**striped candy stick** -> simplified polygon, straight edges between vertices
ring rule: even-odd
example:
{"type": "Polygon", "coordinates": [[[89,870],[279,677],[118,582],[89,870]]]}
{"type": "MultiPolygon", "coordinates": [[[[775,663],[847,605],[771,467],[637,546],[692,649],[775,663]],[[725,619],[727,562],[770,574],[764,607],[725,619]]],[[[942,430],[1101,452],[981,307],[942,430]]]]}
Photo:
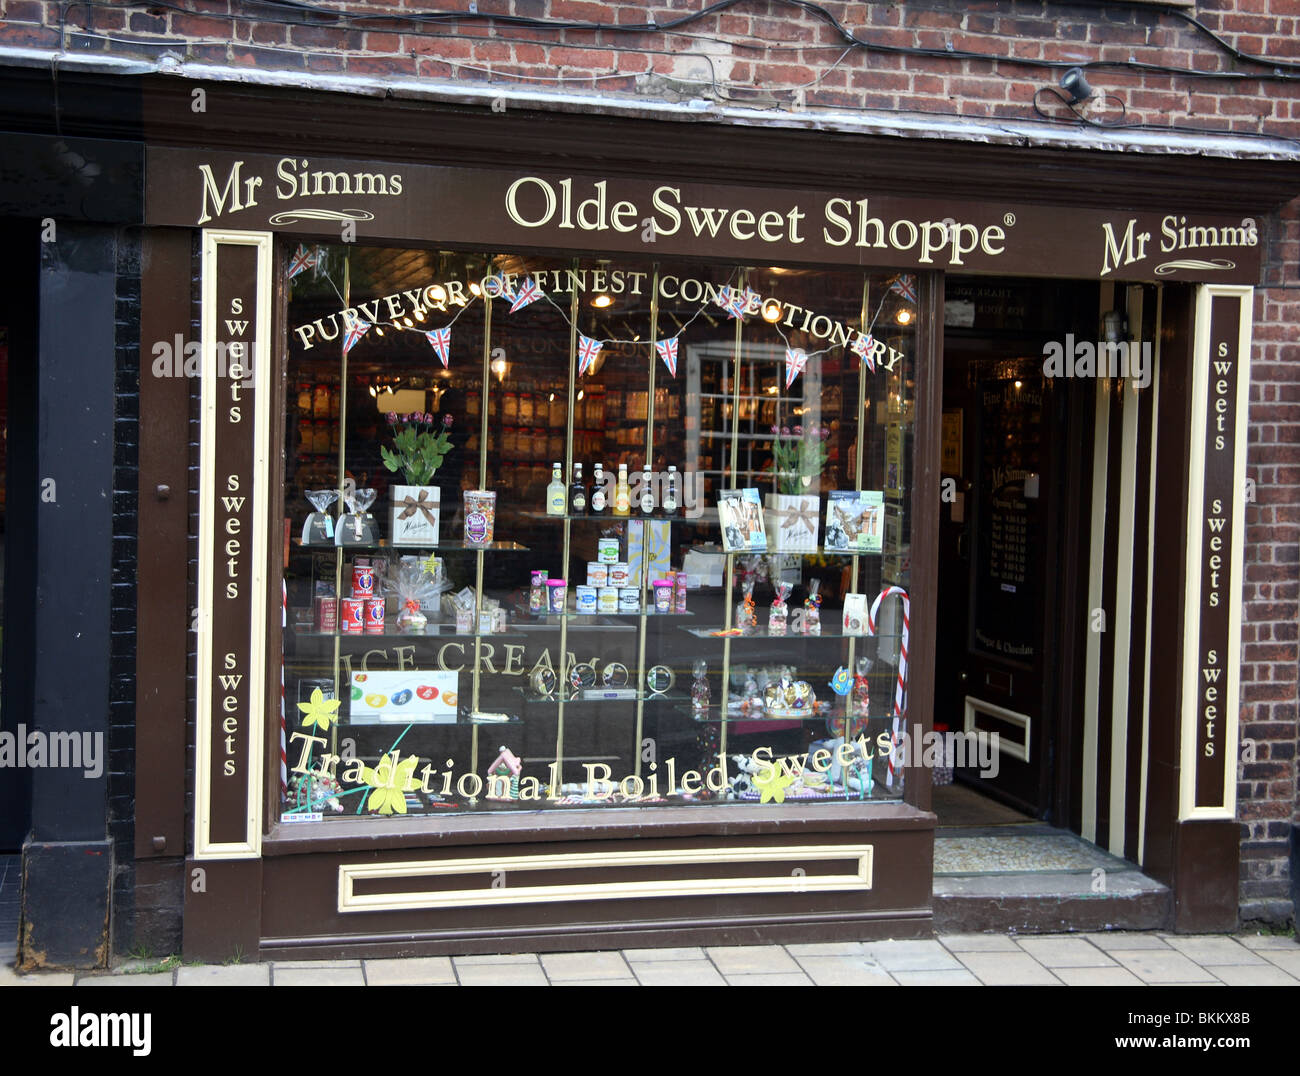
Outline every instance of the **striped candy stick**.
{"type": "Polygon", "coordinates": [[[286,714],[285,703],[285,678],[283,654],[283,635],[287,630],[287,585],[282,578],[282,648],[280,668],[280,787],[282,801],[286,799],[288,790],[287,777],[286,714]]]}
{"type": "Polygon", "coordinates": [[[903,608],[903,627],[900,644],[900,652],[891,735],[891,744],[887,770],[886,786],[892,789],[896,767],[900,734],[903,727],[906,708],[906,687],[910,622],[910,603],[906,590],[893,586],[887,586],[875,599],[868,614],[868,634],[875,634],[878,610],[883,600],[892,595],[900,596],[903,608]]]}

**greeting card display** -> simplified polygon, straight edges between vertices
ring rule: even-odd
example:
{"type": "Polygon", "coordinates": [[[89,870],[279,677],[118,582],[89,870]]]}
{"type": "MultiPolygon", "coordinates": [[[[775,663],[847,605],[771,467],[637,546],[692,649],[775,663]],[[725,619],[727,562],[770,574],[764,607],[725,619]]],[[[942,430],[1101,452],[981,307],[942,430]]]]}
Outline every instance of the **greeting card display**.
{"type": "Polygon", "coordinates": [[[452,724],[456,722],[458,700],[458,673],[446,671],[386,670],[353,673],[350,691],[350,720],[353,725],[370,724],[407,724],[411,723],[452,724]]]}
{"type": "Polygon", "coordinates": [[[819,516],[820,497],[809,494],[795,494],[773,493],[766,496],[766,508],[769,525],[772,552],[815,552],[818,546],[819,516]]]}
{"type": "Polygon", "coordinates": [[[747,552],[766,553],[768,548],[761,501],[758,488],[747,488],[735,490],[723,490],[718,492],[718,511],[725,552],[747,552]]]}
{"type": "Polygon", "coordinates": [[[440,489],[436,486],[397,485],[392,487],[391,530],[393,545],[432,547],[439,543],[440,489]]]}
{"type": "Polygon", "coordinates": [[[832,491],[828,494],[826,544],[826,549],[850,552],[878,553],[882,551],[884,505],[881,491],[832,491]]]}

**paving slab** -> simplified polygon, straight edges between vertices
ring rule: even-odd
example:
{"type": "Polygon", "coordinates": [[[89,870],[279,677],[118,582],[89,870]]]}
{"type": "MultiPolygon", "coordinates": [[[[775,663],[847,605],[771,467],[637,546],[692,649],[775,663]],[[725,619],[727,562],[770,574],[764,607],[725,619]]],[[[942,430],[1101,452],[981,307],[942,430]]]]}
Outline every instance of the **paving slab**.
{"type": "Polygon", "coordinates": [[[772,973],[764,974],[754,974],[726,975],[727,983],[731,986],[813,986],[813,982],[805,975],[801,973],[772,973]]]}
{"type": "Polygon", "coordinates": [[[622,950],[622,954],[627,961],[632,962],[679,961],[684,960],[702,960],[707,959],[703,948],[684,947],[655,949],[651,948],[622,950]]]}
{"type": "Polygon", "coordinates": [[[638,980],[645,986],[702,985],[721,986],[726,985],[726,981],[714,965],[706,959],[697,961],[641,962],[633,962],[632,967],[638,980]]]}
{"type": "Polygon", "coordinates": [[[1265,956],[1268,961],[1292,975],[1300,978],[1300,951],[1289,952],[1284,950],[1262,950],[1259,955],[1265,956]]]}
{"type": "Polygon", "coordinates": [[[169,987],[173,985],[173,973],[168,972],[127,975],[110,974],[86,976],[76,982],[76,986],[125,986],[130,987],[161,986],[169,987]]]}
{"type": "Polygon", "coordinates": [[[217,965],[183,966],[176,970],[176,986],[270,986],[271,970],[269,965],[263,964],[249,965],[217,965]]]}
{"type": "Polygon", "coordinates": [[[1215,966],[1212,972],[1228,986],[1300,986],[1300,980],[1275,965],[1265,963],[1261,966],[1251,965],[1235,965],[1215,966]]]}
{"type": "Polygon", "coordinates": [[[1069,986],[1144,986],[1143,981],[1126,969],[1113,964],[1108,967],[1061,967],[1052,969],[1054,974],[1069,986]]]}
{"type": "Polygon", "coordinates": [[[1218,982],[1213,975],[1186,956],[1172,949],[1158,950],[1147,949],[1131,951],[1117,950],[1108,954],[1148,984],[1180,984],[1218,982]]]}
{"type": "Polygon", "coordinates": [[[954,970],[907,971],[894,972],[893,976],[901,986],[981,986],[979,980],[965,968],[954,970]]]}
{"type": "Polygon", "coordinates": [[[366,984],[372,986],[438,985],[453,985],[457,982],[451,959],[447,957],[421,957],[417,958],[383,958],[364,961],[366,984]]]}
{"type": "Polygon", "coordinates": [[[0,966],[0,987],[13,986],[49,986],[64,987],[74,985],[75,975],[71,972],[36,972],[20,974],[9,965],[0,966]]]}
{"type": "Polygon", "coordinates": [[[1090,967],[1114,967],[1115,963],[1104,953],[1082,938],[1049,936],[1033,938],[1019,938],[1019,947],[1038,962],[1048,969],[1090,967]]]}
{"type": "Polygon", "coordinates": [[[457,956],[453,958],[456,967],[458,968],[482,965],[524,964],[539,965],[539,956],[535,954],[507,954],[505,955],[481,955],[457,956]]]}
{"type": "Polygon", "coordinates": [[[888,972],[901,971],[918,971],[958,969],[962,964],[937,941],[929,940],[897,940],[891,941],[866,943],[864,948],[867,957],[888,972]]]}
{"type": "Polygon", "coordinates": [[[800,973],[800,968],[795,959],[780,946],[709,947],[706,951],[708,956],[724,976],[747,974],[800,973]]]}
{"type": "Polygon", "coordinates": [[[1253,951],[1268,950],[1276,950],[1300,952],[1300,946],[1294,936],[1276,935],[1239,935],[1236,940],[1253,951]]]}
{"type": "Polygon", "coordinates": [[[317,961],[303,960],[275,960],[270,963],[276,970],[311,969],[360,969],[362,963],[361,959],[334,959],[317,961]]]}
{"type": "Polygon", "coordinates": [[[285,968],[278,964],[273,964],[272,975],[272,984],[277,987],[306,986],[365,986],[361,965],[359,961],[355,967],[336,967],[315,969],[310,967],[299,967],[285,968]]]}
{"type": "Polygon", "coordinates": [[[865,951],[864,944],[860,942],[831,942],[827,943],[812,943],[790,944],[784,946],[785,950],[794,957],[811,956],[854,956],[863,955],[865,951]]]}
{"type": "Polygon", "coordinates": [[[963,952],[993,951],[1012,952],[1019,951],[1015,939],[1005,935],[983,934],[946,935],[937,939],[945,948],[954,953],[963,952]]]}
{"type": "Polygon", "coordinates": [[[814,983],[820,986],[864,985],[869,986],[896,986],[894,979],[876,962],[860,956],[810,956],[799,958],[799,963],[814,983]]]}
{"type": "Polygon", "coordinates": [[[1234,938],[1218,936],[1181,936],[1168,938],[1167,942],[1171,947],[1204,967],[1212,967],[1220,965],[1258,965],[1266,963],[1265,959],[1240,944],[1234,938]]]}
{"type": "Polygon", "coordinates": [[[633,973],[620,952],[589,952],[577,953],[546,954],[541,957],[541,964],[549,980],[553,983],[565,980],[591,980],[631,978],[633,973]]]}
{"type": "Polygon", "coordinates": [[[1102,932],[1084,933],[1079,936],[1109,954],[1116,950],[1129,952],[1141,950],[1167,950],[1171,948],[1164,939],[1153,933],[1143,932],[1102,932]]]}
{"type": "Polygon", "coordinates": [[[961,961],[983,984],[992,986],[1005,985],[1060,985],[1060,981],[1048,970],[1026,953],[977,952],[960,954],[961,961]]]}
{"type": "Polygon", "coordinates": [[[456,965],[461,986],[546,986],[548,982],[539,963],[509,963],[461,965],[458,957],[456,965]]]}
{"type": "Polygon", "coordinates": [[[609,986],[641,986],[634,978],[617,979],[575,980],[565,980],[553,982],[553,986],[561,987],[580,986],[602,987],[609,986]]]}

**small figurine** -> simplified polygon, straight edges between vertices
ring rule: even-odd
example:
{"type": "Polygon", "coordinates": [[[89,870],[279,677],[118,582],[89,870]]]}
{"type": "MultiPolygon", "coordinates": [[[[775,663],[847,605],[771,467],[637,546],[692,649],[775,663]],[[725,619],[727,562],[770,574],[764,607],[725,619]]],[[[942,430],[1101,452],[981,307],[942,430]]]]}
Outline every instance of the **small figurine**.
{"type": "Polygon", "coordinates": [[[520,777],[522,769],[522,761],[508,748],[502,745],[499,755],[489,768],[487,774],[487,788],[486,799],[505,802],[516,801],[520,798],[520,777]]]}

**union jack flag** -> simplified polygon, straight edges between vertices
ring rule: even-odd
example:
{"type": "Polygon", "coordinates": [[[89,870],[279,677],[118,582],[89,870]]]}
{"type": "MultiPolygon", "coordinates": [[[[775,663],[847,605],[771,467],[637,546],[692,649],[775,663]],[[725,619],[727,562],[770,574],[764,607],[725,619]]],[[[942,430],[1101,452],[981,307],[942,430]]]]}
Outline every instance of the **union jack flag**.
{"type": "Polygon", "coordinates": [[[914,304],[917,302],[917,294],[915,284],[915,278],[909,274],[901,274],[890,284],[890,290],[898,294],[905,300],[914,304]]]}
{"type": "Polygon", "coordinates": [[[371,324],[358,320],[348,331],[343,344],[343,354],[346,355],[352,348],[371,328],[371,324]]]}
{"type": "Polygon", "coordinates": [[[507,281],[503,273],[485,277],[482,284],[484,293],[487,298],[494,298],[501,297],[512,298],[507,281]]]}
{"type": "Polygon", "coordinates": [[[315,268],[318,264],[318,252],[309,250],[300,243],[291,261],[288,272],[288,279],[292,279],[309,268],[315,268]]]}
{"type": "Polygon", "coordinates": [[[513,313],[540,299],[543,294],[542,290],[532,279],[528,277],[513,298],[509,312],[513,313]]]}
{"type": "Polygon", "coordinates": [[[786,377],[785,388],[789,388],[793,382],[805,368],[808,357],[806,352],[802,349],[796,349],[786,348],[786,377]]]}
{"type": "Polygon", "coordinates": [[[656,349],[672,376],[676,377],[678,354],[678,337],[674,337],[656,342],[656,349]]]}
{"type": "Polygon", "coordinates": [[[579,376],[585,375],[588,370],[603,347],[603,341],[598,340],[579,334],[578,339],[578,353],[579,363],[578,372],[579,376]]]}
{"type": "Polygon", "coordinates": [[[869,333],[858,335],[851,347],[852,351],[861,357],[862,361],[866,364],[870,372],[875,373],[875,364],[873,354],[875,343],[873,336],[869,333]]]}
{"type": "Polygon", "coordinates": [[[724,286],[719,289],[714,301],[715,305],[730,312],[732,300],[731,298],[733,289],[729,286],[724,286]]]}
{"type": "Polygon", "coordinates": [[[424,333],[438,356],[444,368],[448,368],[449,360],[450,336],[450,326],[424,333]]]}
{"type": "Polygon", "coordinates": [[[761,297],[758,293],[747,287],[744,292],[740,293],[733,290],[733,299],[736,303],[736,316],[738,317],[752,309],[757,309],[757,305],[761,297]]]}

